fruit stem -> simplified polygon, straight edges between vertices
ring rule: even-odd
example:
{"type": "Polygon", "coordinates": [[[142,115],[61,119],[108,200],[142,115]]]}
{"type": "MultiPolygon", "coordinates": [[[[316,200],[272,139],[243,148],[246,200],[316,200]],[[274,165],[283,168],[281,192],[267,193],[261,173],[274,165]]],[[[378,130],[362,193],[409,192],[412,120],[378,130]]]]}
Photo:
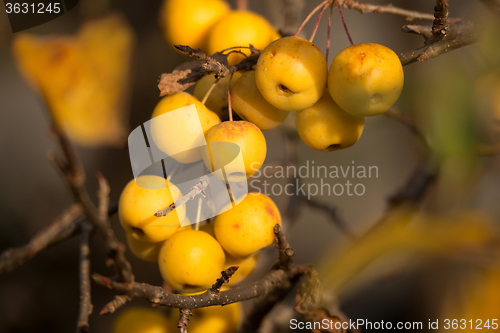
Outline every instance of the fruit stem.
{"type": "Polygon", "coordinates": [[[328,60],[330,45],[331,24],[331,22],[333,14],[333,3],[330,5],[328,22],[327,35],[326,53],[325,58],[326,58],[326,62],[328,65],[328,60]]]}
{"type": "Polygon", "coordinates": [[[233,73],[231,73],[229,78],[228,91],[228,105],[229,121],[233,121],[232,109],[231,98],[231,84],[233,73]]]}
{"type": "Polygon", "coordinates": [[[238,11],[246,11],[247,9],[247,0],[237,0],[237,7],[238,11]]]}
{"type": "Polygon", "coordinates": [[[332,3],[333,0],[325,0],[312,10],[305,19],[299,27],[294,36],[298,36],[298,35],[302,29],[312,16],[319,10],[326,5],[332,3]]]}
{"type": "Polygon", "coordinates": [[[320,11],[317,19],[316,22],[313,32],[309,40],[311,42],[313,42],[316,32],[317,32],[320,20],[324,11],[328,5],[329,4],[325,4],[321,9],[321,11],[320,11]]]}
{"type": "Polygon", "coordinates": [[[339,4],[337,0],[336,3],[336,4],[341,17],[342,22],[346,33],[352,47],[353,44],[354,46],[354,44],[351,37],[345,22],[340,5],[339,4]]]}
{"type": "Polygon", "coordinates": [[[211,93],[215,87],[218,81],[217,79],[211,86],[204,96],[201,102],[204,106],[206,102],[211,93]]]}
{"type": "Polygon", "coordinates": [[[200,218],[201,212],[202,200],[200,196],[198,202],[197,214],[196,219],[195,230],[199,230],[200,218]]]}

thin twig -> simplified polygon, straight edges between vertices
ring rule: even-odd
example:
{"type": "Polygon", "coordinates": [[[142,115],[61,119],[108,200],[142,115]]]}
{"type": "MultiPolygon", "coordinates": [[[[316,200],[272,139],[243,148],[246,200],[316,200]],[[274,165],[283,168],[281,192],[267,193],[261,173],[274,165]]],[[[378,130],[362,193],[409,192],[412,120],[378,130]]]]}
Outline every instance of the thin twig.
{"type": "Polygon", "coordinates": [[[158,217],[166,216],[168,214],[176,208],[181,206],[188,202],[188,201],[193,199],[200,194],[205,198],[205,191],[210,183],[210,179],[211,175],[205,175],[200,177],[197,184],[191,188],[190,192],[167,207],[161,210],[157,211],[154,215],[158,217]]]}
{"type": "Polygon", "coordinates": [[[190,320],[190,317],[193,316],[193,315],[190,309],[180,309],[180,314],[177,327],[179,328],[180,332],[181,333],[187,333],[187,327],[190,320]]]}
{"type": "Polygon", "coordinates": [[[433,22],[432,31],[433,36],[438,39],[442,39],[447,34],[448,26],[448,22],[447,22],[449,14],[448,8],[449,2],[448,0],[436,0],[436,5],[434,9],[434,16],[435,18],[433,22]]]}
{"type": "MultiPolygon", "coordinates": [[[[121,281],[128,283],[134,282],[134,278],[130,264],[124,255],[125,247],[116,237],[108,219],[102,219],[99,210],[92,202],[84,185],[85,181],[85,174],[67,137],[56,125],[53,125],[53,132],[62,150],[65,160],[63,161],[53,153],[51,159],[56,167],[62,175],[74,198],[75,202],[81,204],[84,213],[104,242],[110,262],[114,263],[121,281]]],[[[102,188],[105,182],[100,181],[101,191],[105,191],[102,188]]]]}
{"type": "MultiPolygon", "coordinates": [[[[359,1],[349,0],[339,0],[340,4],[347,8],[357,10],[362,13],[369,13],[390,14],[405,17],[407,21],[417,20],[430,21],[434,21],[434,15],[432,14],[408,10],[401,8],[396,7],[390,4],[384,5],[376,5],[364,3],[360,3],[359,1]]],[[[456,21],[460,19],[455,19],[452,21],[456,21]]]]}
{"type": "Polygon", "coordinates": [[[89,328],[89,317],[92,312],[93,308],[91,300],[91,292],[90,269],[90,251],[89,242],[91,230],[90,226],[86,223],[82,223],[82,228],[80,248],[80,267],[79,271],[80,275],[80,307],[77,325],[77,333],[88,332],[89,328]]]}
{"type": "Polygon", "coordinates": [[[124,295],[116,295],[113,300],[106,304],[102,309],[99,314],[102,315],[113,313],[118,309],[124,306],[127,302],[131,300],[130,296],[124,295]]]}
{"type": "Polygon", "coordinates": [[[78,204],[73,204],[68,208],[55,220],[51,224],[41,231],[29,241],[29,243],[21,247],[7,249],[0,256],[0,275],[13,270],[28,260],[32,258],[41,251],[53,244],[72,235],[76,227],[75,221],[82,215],[82,207],[78,204]]]}
{"type": "Polygon", "coordinates": [[[331,24],[333,13],[333,2],[330,6],[329,10],[329,14],[327,31],[327,35],[326,52],[325,59],[326,57],[326,63],[328,64],[329,53],[330,49],[330,45],[331,41],[330,42],[331,36],[331,24]]]}
{"type": "Polygon", "coordinates": [[[233,121],[232,103],[231,94],[231,85],[233,73],[231,73],[229,77],[228,90],[228,107],[229,121],[233,121]]]}

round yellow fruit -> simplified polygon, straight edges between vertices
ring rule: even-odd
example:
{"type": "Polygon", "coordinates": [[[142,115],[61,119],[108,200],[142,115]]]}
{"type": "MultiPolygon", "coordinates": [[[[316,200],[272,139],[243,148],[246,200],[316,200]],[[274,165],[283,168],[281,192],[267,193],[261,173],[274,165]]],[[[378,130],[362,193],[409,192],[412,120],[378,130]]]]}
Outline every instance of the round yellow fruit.
{"type": "Polygon", "coordinates": [[[213,172],[219,179],[231,182],[239,182],[245,180],[257,172],[265,160],[267,149],[265,138],[260,129],[255,125],[249,122],[243,121],[227,121],[211,128],[206,134],[206,141],[208,146],[202,150],[203,160],[207,169],[213,172]],[[240,152],[243,160],[236,158],[240,152]],[[224,169],[224,174],[221,170],[224,169]]]}
{"type": "Polygon", "coordinates": [[[186,230],[177,233],[170,238],[163,246],[160,252],[158,261],[161,274],[166,283],[168,284],[175,290],[187,292],[192,292],[210,288],[211,286],[220,275],[224,265],[225,259],[225,254],[217,240],[205,232],[198,230],[186,230]]]}
{"type": "Polygon", "coordinates": [[[254,124],[261,130],[269,130],[275,128],[283,122],[289,113],[279,109],[270,104],[262,95],[258,89],[255,80],[255,71],[251,71],[242,75],[240,79],[238,79],[231,92],[232,102],[232,108],[241,118],[254,124]]]}
{"type": "MultiPolygon", "coordinates": [[[[206,101],[205,106],[217,114],[222,119],[227,118],[228,96],[229,76],[225,76],[218,81],[206,101]]],[[[216,80],[214,74],[210,75],[207,75],[198,81],[194,87],[193,96],[199,100],[202,101],[204,97],[216,80]]],[[[233,88],[235,84],[242,74],[241,72],[235,72],[231,80],[231,87],[233,88]]]]}
{"type": "Polygon", "coordinates": [[[287,111],[299,111],[309,107],[316,103],[322,95],[326,86],[327,76],[327,67],[326,60],[319,48],[312,43],[300,37],[293,36],[278,39],[269,45],[264,49],[259,57],[255,70],[256,74],[255,76],[257,87],[265,99],[276,108],[287,111]]]}
{"type": "Polygon", "coordinates": [[[353,45],[343,50],[333,59],[328,75],[328,88],[333,99],[344,111],[357,116],[374,116],[385,112],[397,101],[403,88],[404,76],[402,65],[397,55],[390,49],[382,45],[373,43],[353,45]]]}
{"type": "Polygon", "coordinates": [[[170,333],[175,332],[170,329],[171,323],[166,316],[157,310],[149,308],[132,307],[134,308],[128,308],[120,311],[117,318],[113,324],[112,333],[170,333]]]}
{"type": "Polygon", "coordinates": [[[245,258],[238,258],[234,257],[227,253],[226,254],[226,259],[224,269],[226,269],[232,266],[238,266],[238,269],[229,280],[227,286],[233,286],[241,282],[248,276],[253,272],[257,264],[258,258],[258,254],[245,258]]]}
{"type": "MultiPolygon", "coordinates": [[[[247,11],[233,11],[227,15],[213,26],[208,36],[208,52],[211,54],[224,50],[231,47],[241,46],[248,47],[250,43],[259,50],[263,49],[277,37],[277,30],[263,17],[257,14],[247,11]]],[[[228,61],[229,65],[234,65],[245,57],[241,54],[233,53],[228,56],[228,61]]],[[[248,55],[251,53],[248,48],[236,49],[248,55]]]]}
{"type": "Polygon", "coordinates": [[[179,189],[174,185],[167,182],[163,177],[149,176],[141,176],[136,179],[129,182],[124,189],[120,197],[118,213],[121,224],[129,235],[134,238],[141,241],[154,243],[164,241],[175,233],[180,226],[180,220],[184,220],[186,212],[184,206],[178,207],[166,216],[160,217],[153,216],[157,211],[165,208],[183,196],[179,189]]]}
{"type": "Polygon", "coordinates": [[[301,139],[311,148],[315,150],[327,152],[346,148],[355,144],[361,136],[364,126],[364,117],[355,116],[348,113],[341,109],[333,100],[330,95],[327,89],[319,101],[311,107],[301,111],[296,114],[296,125],[297,131],[301,139]]]}
{"type": "Polygon", "coordinates": [[[152,242],[145,242],[137,239],[127,233],[127,243],[129,248],[134,255],[139,258],[145,261],[152,262],[157,262],[158,258],[159,252],[164,242],[150,243],[152,242]]]}
{"type": "Polygon", "coordinates": [[[173,45],[188,45],[195,49],[200,48],[204,50],[207,37],[212,27],[230,11],[230,7],[225,1],[217,0],[166,0],[163,5],[161,11],[160,19],[166,39],[173,45]]]}
{"type": "Polygon", "coordinates": [[[252,255],[263,248],[273,243],[275,239],[274,230],[274,226],[277,224],[281,225],[281,218],[279,210],[273,201],[267,196],[261,193],[249,193],[239,204],[217,216],[214,223],[215,234],[217,239],[226,252],[235,257],[242,258],[252,255]]]}
{"type": "Polygon", "coordinates": [[[213,112],[208,109],[194,97],[190,94],[185,92],[180,92],[164,97],[156,106],[152,115],[151,126],[151,133],[153,138],[153,142],[158,148],[169,156],[181,163],[192,163],[201,160],[201,148],[204,144],[204,134],[212,127],[220,123],[219,117],[213,112]],[[164,114],[193,104],[196,107],[197,117],[182,111],[178,111],[169,118],[161,117],[157,117],[164,114]]]}

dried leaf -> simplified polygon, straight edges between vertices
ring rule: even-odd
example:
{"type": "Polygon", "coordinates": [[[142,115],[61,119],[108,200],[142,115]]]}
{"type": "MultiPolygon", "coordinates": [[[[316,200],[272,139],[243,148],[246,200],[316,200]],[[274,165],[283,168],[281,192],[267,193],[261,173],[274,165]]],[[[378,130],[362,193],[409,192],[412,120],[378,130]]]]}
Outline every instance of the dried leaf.
{"type": "Polygon", "coordinates": [[[68,136],[79,144],[87,146],[116,145],[124,144],[128,131],[124,123],[127,106],[127,96],[130,80],[130,71],[134,37],[132,29],[124,19],[116,15],[88,22],[82,26],[77,35],[67,36],[56,35],[46,37],[25,33],[17,35],[13,43],[13,53],[20,69],[31,86],[43,96],[56,123],[66,132],[68,136]]]}

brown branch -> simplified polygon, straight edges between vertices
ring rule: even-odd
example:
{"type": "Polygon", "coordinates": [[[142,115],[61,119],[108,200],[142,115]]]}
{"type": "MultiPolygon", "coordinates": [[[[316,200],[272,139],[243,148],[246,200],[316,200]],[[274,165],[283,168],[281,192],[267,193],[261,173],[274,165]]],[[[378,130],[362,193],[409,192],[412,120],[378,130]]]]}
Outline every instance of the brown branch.
{"type": "Polygon", "coordinates": [[[160,217],[165,216],[177,208],[187,203],[188,201],[193,199],[200,194],[205,198],[205,191],[208,186],[210,182],[210,175],[205,175],[200,177],[198,183],[191,188],[190,192],[167,207],[163,209],[158,211],[154,214],[156,217],[160,217]]]}
{"type": "Polygon", "coordinates": [[[319,329],[313,329],[312,332],[317,333],[323,332],[328,333],[342,333],[350,331],[347,329],[339,329],[335,328],[335,323],[341,323],[348,321],[345,315],[339,311],[339,313],[335,315],[330,314],[329,310],[322,306],[322,298],[323,290],[322,290],[317,271],[312,268],[306,275],[303,283],[299,287],[296,295],[295,306],[295,310],[300,314],[304,316],[307,321],[314,322],[322,322],[325,320],[330,323],[329,327],[322,327],[319,329]]]}
{"type": "Polygon", "coordinates": [[[433,36],[438,39],[442,39],[447,34],[448,26],[448,22],[447,22],[449,14],[448,8],[449,0],[436,0],[436,5],[434,9],[434,16],[435,18],[433,22],[432,31],[433,36]]]}
{"type": "Polygon", "coordinates": [[[76,226],[75,220],[82,215],[82,207],[78,204],[73,204],[67,209],[55,220],[51,224],[41,231],[29,241],[29,243],[21,247],[7,249],[0,256],[0,275],[13,270],[28,260],[32,258],[41,251],[53,244],[67,238],[74,233],[76,226]]]}
{"type": "Polygon", "coordinates": [[[466,23],[462,24],[451,25],[446,35],[443,39],[429,38],[428,27],[421,27],[417,28],[414,26],[407,26],[402,29],[406,32],[421,33],[426,39],[426,44],[420,48],[410,51],[404,53],[399,56],[401,62],[403,66],[416,62],[426,61],[456,49],[469,45],[475,42],[477,38],[476,34],[475,34],[471,23],[466,23]]]}
{"type": "MultiPolygon", "coordinates": [[[[433,14],[425,13],[418,12],[396,7],[391,4],[383,5],[376,5],[364,3],[360,3],[359,1],[349,0],[338,0],[339,4],[344,6],[344,8],[354,9],[362,13],[367,13],[390,14],[404,17],[408,21],[418,20],[429,21],[434,21],[435,18],[433,14]]],[[[461,19],[453,19],[452,22],[455,22],[461,19]]]]}
{"type": "MultiPolygon", "coordinates": [[[[286,264],[289,259],[283,259],[277,262],[262,279],[249,285],[228,290],[217,292],[218,287],[222,285],[220,280],[210,289],[201,294],[186,296],[167,292],[164,288],[144,283],[135,282],[131,284],[116,281],[98,274],[94,273],[92,278],[96,284],[113,290],[131,299],[135,297],[148,300],[151,304],[182,309],[190,309],[219,305],[224,305],[251,299],[261,297],[268,307],[272,307],[284,295],[286,295],[302,275],[311,268],[308,266],[302,265],[286,264]]],[[[281,230],[277,230],[277,237],[279,241],[280,247],[286,253],[290,254],[289,248],[288,244],[282,235],[281,230]]],[[[111,311],[102,309],[101,313],[108,313],[111,311]]]]}
{"type": "Polygon", "coordinates": [[[221,272],[221,277],[217,279],[215,284],[213,284],[210,290],[213,293],[217,295],[219,294],[221,289],[223,285],[228,283],[233,274],[238,270],[239,266],[232,266],[227,269],[226,270],[221,272]]]}
{"type": "Polygon", "coordinates": [[[77,325],[77,333],[88,332],[89,328],[89,324],[88,320],[93,308],[91,301],[91,292],[90,269],[90,251],[89,242],[91,230],[90,226],[86,223],[82,223],[82,228],[80,248],[80,307],[77,325]]]}
{"type": "Polygon", "coordinates": [[[106,304],[102,309],[99,314],[102,315],[113,313],[118,309],[124,306],[127,302],[131,300],[130,296],[124,295],[116,295],[113,300],[106,304]]]}
{"type": "Polygon", "coordinates": [[[180,318],[179,318],[177,327],[179,328],[180,332],[181,333],[187,333],[187,327],[190,320],[190,317],[193,316],[191,310],[187,309],[180,309],[180,318]]]}
{"type": "Polygon", "coordinates": [[[276,237],[275,245],[279,252],[279,256],[278,263],[279,267],[284,269],[288,269],[292,263],[293,258],[295,253],[293,249],[290,246],[285,237],[284,233],[283,233],[279,224],[275,224],[274,229],[274,233],[276,237]]]}
{"type": "MultiPolygon", "coordinates": [[[[54,135],[58,141],[66,161],[62,161],[56,154],[52,153],[50,157],[56,167],[62,175],[74,198],[75,202],[81,204],[85,215],[91,223],[93,227],[103,240],[110,262],[114,263],[121,281],[129,283],[133,282],[134,280],[130,264],[124,256],[125,247],[116,237],[108,219],[101,218],[99,210],[92,202],[85,187],[85,174],[67,137],[55,124],[53,130],[54,135]]],[[[103,186],[103,182],[101,180],[98,185],[103,186]]],[[[101,188],[101,191],[106,191],[101,188]]]]}

